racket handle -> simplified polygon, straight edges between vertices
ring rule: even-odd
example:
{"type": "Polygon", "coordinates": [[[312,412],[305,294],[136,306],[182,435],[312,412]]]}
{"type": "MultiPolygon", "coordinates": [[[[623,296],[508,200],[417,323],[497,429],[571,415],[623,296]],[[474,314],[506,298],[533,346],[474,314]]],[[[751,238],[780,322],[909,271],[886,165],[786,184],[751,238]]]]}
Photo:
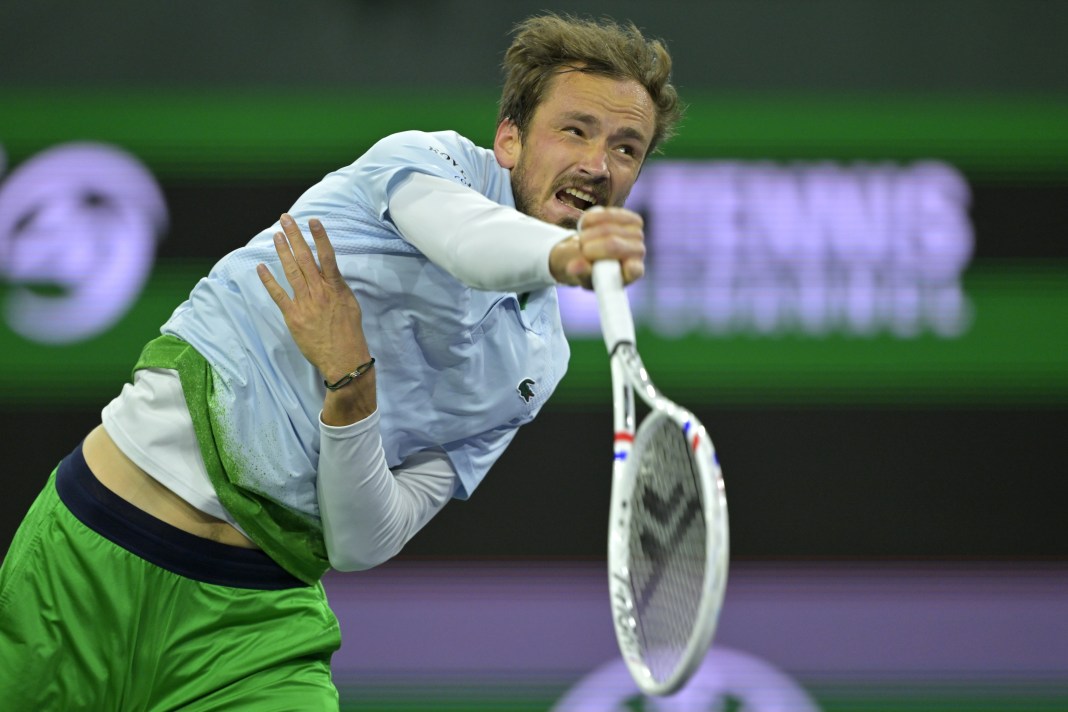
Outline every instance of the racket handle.
{"type": "Polygon", "coordinates": [[[592,279],[597,298],[603,335],[608,352],[612,354],[619,343],[636,344],[634,324],[628,298],[624,288],[620,262],[614,260],[600,260],[593,265],[592,279]]]}

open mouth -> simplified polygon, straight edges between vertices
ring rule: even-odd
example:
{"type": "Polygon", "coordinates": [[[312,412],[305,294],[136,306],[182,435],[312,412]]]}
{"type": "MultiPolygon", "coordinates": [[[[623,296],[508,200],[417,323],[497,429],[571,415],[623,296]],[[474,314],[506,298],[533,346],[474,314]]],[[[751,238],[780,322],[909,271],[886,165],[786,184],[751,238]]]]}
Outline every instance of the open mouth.
{"type": "Polygon", "coordinates": [[[580,211],[584,211],[598,204],[598,198],[592,194],[577,188],[569,187],[558,191],[555,195],[556,199],[562,203],[580,211]]]}

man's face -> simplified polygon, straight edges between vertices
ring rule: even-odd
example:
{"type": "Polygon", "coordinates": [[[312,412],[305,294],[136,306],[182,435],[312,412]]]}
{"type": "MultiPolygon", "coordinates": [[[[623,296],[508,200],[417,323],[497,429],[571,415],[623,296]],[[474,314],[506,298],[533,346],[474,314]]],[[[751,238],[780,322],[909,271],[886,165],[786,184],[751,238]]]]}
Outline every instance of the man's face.
{"type": "Polygon", "coordinates": [[[506,119],[499,125],[494,148],[499,164],[512,170],[511,179],[517,209],[541,220],[569,228],[575,227],[583,211],[594,205],[622,206],[639,173],[655,129],[655,108],[647,91],[636,80],[611,78],[577,71],[562,70],[554,77],[522,136],[514,123],[506,119]]]}

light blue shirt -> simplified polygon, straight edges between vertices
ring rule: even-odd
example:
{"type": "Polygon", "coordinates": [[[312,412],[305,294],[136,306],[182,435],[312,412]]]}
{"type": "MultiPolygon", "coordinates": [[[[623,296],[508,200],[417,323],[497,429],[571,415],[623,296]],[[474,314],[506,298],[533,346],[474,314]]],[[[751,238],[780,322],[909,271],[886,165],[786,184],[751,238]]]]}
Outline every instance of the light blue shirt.
{"type": "MultiPolygon", "coordinates": [[[[453,132],[404,132],[383,139],[352,165],[332,173],[302,195],[289,212],[310,239],[307,221],[319,217],[335,248],[340,270],[361,304],[364,331],[376,364],[381,433],[388,465],[393,468],[410,455],[430,447],[444,448],[459,478],[457,497],[468,498],[523,424],[533,419],[564,374],[569,356],[554,287],[533,291],[522,306],[516,294],[471,289],[431,262],[401,236],[388,216],[389,195],[410,172],[420,172],[458,182],[502,205],[514,207],[508,171],[498,165],[493,154],[453,132]]],[[[212,409],[221,431],[216,438],[237,465],[228,474],[232,482],[301,512],[318,516],[315,488],[319,448],[319,415],[325,392],[320,374],[301,354],[254,268],[265,262],[285,286],[271,236],[280,228],[277,223],[255,236],[247,245],[222,258],[161,329],[190,343],[214,367],[212,409]]]]}

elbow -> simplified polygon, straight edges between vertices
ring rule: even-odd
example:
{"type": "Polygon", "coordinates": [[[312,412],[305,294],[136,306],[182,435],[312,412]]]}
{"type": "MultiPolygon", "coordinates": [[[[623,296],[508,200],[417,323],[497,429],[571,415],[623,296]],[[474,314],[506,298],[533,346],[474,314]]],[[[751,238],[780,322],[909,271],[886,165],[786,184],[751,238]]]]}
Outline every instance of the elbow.
{"type": "Polygon", "coordinates": [[[331,556],[330,563],[333,569],[344,572],[364,571],[373,568],[383,562],[377,561],[366,561],[345,557],[337,557],[331,556]]]}
{"type": "Polygon", "coordinates": [[[342,547],[336,550],[328,546],[328,557],[332,568],[344,572],[363,571],[379,566],[394,557],[400,551],[390,547],[377,547],[373,548],[357,547],[342,547]]]}
{"type": "Polygon", "coordinates": [[[343,572],[365,571],[384,563],[387,559],[380,560],[376,558],[368,559],[362,557],[340,556],[330,556],[330,563],[333,569],[343,572]]]}

